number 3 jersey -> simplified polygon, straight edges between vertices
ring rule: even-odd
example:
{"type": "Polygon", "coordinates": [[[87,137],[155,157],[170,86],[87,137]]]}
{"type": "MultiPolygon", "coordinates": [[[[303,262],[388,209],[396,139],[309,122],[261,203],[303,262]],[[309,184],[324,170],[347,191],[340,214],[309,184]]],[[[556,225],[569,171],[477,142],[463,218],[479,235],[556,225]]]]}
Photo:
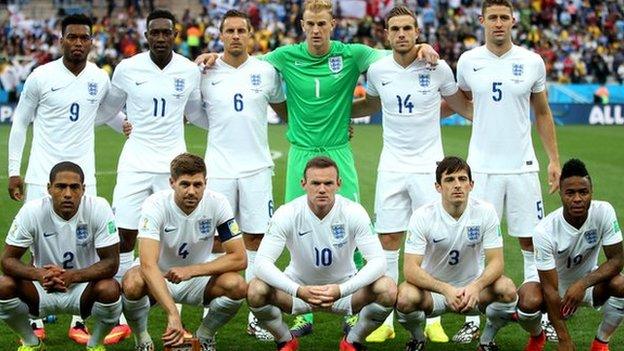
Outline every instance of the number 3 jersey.
{"type": "Polygon", "coordinates": [[[581,228],[577,229],[568,223],[563,216],[563,207],[559,208],[548,215],[537,225],[533,238],[536,266],[538,270],[546,271],[556,269],[559,280],[559,287],[566,287],[588,274],[597,266],[599,253],[602,247],[616,244],[622,242],[622,235],[614,209],[608,202],[593,200],[590,205],[588,216],[581,228]]]}
{"type": "Polygon", "coordinates": [[[450,284],[456,287],[465,286],[479,277],[483,270],[481,261],[484,250],[502,248],[503,244],[498,217],[493,206],[486,202],[473,198],[469,198],[466,208],[458,220],[454,219],[443,207],[440,200],[420,207],[413,213],[409,224],[405,246],[405,253],[424,256],[421,267],[436,279],[450,284]]]}
{"type": "Polygon", "coordinates": [[[199,68],[189,60],[175,53],[170,61],[162,70],[153,62],[147,51],[127,59],[122,60],[113,73],[111,92],[105,103],[110,105],[111,113],[117,113],[125,101],[127,118],[132,125],[132,132],[124,146],[119,160],[118,172],[138,172],[169,173],[170,162],[173,158],[186,150],[184,135],[184,111],[189,99],[201,100],[199,88],[200,76],[199,68]]]}
{"type": "Polygon", "coordinates": [[[23,248],[30,248],[34,258],[33,264],[37,267],[52,264],[68,269],[80,269],[87,268],[100,260],[95,249],[108,247],[119,243],[119,237],[111,208],[105,199],[99,197],[83,196],[77,212],[71,219],[66,221],[54,212],[51,197],[47,196],[27,203],[21,208],[14,220],[6,238],[6,244],[23,248]]]}
{"type": "MultiPolygon", "coordinates": [[[[60,161],[68,160],[80,165],[85,173],[85,185],[95,185],[94,125],[100,104],[109,91],[110,83],[107,74],[92,63],[87,62],[85,67],[77,76],[67,69],[60,58],[35,69],[26,80],[15,114],[15,119],[24,118],[33,122],[33,138],[25,181],[27,183],[42,185],[47,184],[51,168],[60,161]]],[[[10,147],[9,158],[9,176],[19,175],[24,140],[19,148],[10,147]]]]}
{"type": "Polygon", "coordinates": [[[201,264],[211,261],[211,256],[214,239],[215,229],[219,234],[219,240],[224,242],[233,238],[241,238],[241,233],[235,220],[230,206],[226,198],[222,194],[206,189],[202,199],[192,213],[187,216],[175,203],[173,190],[163,190],[152,195],[145,200],[142,207],[138,231],[138,238],[152,239],[160,242],[160,250],[158,264],[161,271],[165,272],[174,267],[201,264]]]}
{"type": "Polygon", "coordinates": [[[208,144],[205,158],[208,165],[208,177],[213,178],[237,178],[246,177],[273,166],[267,139],[267,108],[269,103],[282,103],[285,99],[281,81],[277,72],[269,63],[261,61],[250,56],[245,63],[236,68],[229,65],[219,58],[207,74],[202,76],[201,91],[208,118],[209,130],[208,144]]]}
{"type": "Polygon", "coordinates": [[[427,68],[424,62],[415,60],[412,64],[404,68],[395,61],[392,55],[383,58],[371,65],[367,74],[368,79],[367,94],[374,96],[379,96],[382,105],[383,119],[383,147],[379,163],[378,170],[396,172],[397,165],[401,165],[401,170],[405,172],[435,172],[437,162],[441,161],[444,156],[441,138],[440,123],[440,110],[441,96],[447,96],[455,94],[458,90],[451,69],[445,61],[439,61],[437,66],[432,70],[427,68]]]}
{"type": "Polygon", "coordinates": [[[487,173],[521,173],[538,171],[539,167],[533,148],[531,136],[530,103],[531,94],[544,91],[546,78],[544,62],[539,55],[521,47],[512,45],[511,49],[500,57],[496,55],[483,46],[478,47],[461,54],[457,64],[457,79],[460,90],[472,92],[474,107],[474,117],[467,161],[474,172],[487,173]]]}

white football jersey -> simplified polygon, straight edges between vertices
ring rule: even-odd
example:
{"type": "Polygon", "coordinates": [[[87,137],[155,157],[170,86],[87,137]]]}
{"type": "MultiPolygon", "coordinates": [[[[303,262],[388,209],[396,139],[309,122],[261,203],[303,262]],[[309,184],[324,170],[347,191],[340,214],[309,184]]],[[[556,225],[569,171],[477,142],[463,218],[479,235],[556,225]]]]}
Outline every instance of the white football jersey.
{"type": "Polygon", "coordinates": [[[405,245],[405,253],[424,256],[421,267],[436,279],[450,284],[456,287],[464,286],[475,280],[482,274],[483,268],[481,261],[484,250],[501,248],[503,244],[498,217],[493,206],[486,202],[470,197],[468,204],[460,219],[456,220],[444,209],[440,200],[421,207],[412,214],[409,225],[405,245]]]}
{"type": "Polygon", "coordinates": [[[455,94],[458,90],[452,71],[446,62],[441,60],[433,70],[427,68],[424,62],[415,61],[405,69],[395,61],[391,54],[370,65],[367,75],[368,81],[367,94],[374,96],[379,96],[382,105],[383,145],[378,168],[379,171],[397,171],[397,165],[401,165],[401,172],[435,172],[436,164],[444,158],[441,139],[440,122],[440,110],[441,96],[447,96],[455,94]]]}
{"type": "Polygon", "coordinates": [[[68,269],[81,269],[89,267],[100,260],[95,249],[108,247],[119,243],[119,237],[111,208],[106,199],[84,195],[81,200],[78,211],[74,217],[66,221],[55,213],[53,209],[52,200],[50,196],[28,202],[21,208],[13,222],[6,239],[6,244],[23,248],[29,248],[34,257],[33,264],[37,267],[52,264],[68,269]]]}
{"type": "Polygon", "coordinates": [[[274,165],[270,154],[267,136],[267,108],[269,103],[279,103],[285,100],[279,75],[272,65],[250,56],[242,65],[237,68],[230,66],[221,59],[217,60],[214,67],[206,74],[202,76],[201,91],[208,118],[209,129],[208,142],[205,159],[208,166],[208,178],[237,178],[249,176],[274,165]]]}
{"type": "MultiPolygon", "coordinates": [[[[236,238],[242,237],[227,199],[219,193],[206,189],[203,197],[198,206],[191,214],[187,215],[175,203],[173,190],[169,189],[154,193],[145,200],[142,207],[138,231],[138,238],[145,238],[160,241],[160,252],[158,262],[160,270],[165,272],[174,267],[205,263],[212,260],[212,250],[215,232],[219,226],[226,225],[236,238]]],[[[224,236],[220,236],[222,241],[224,236]]]]}
{"type": "MultiPolygon", "coordinates": [[[[70,161],[80,165],[85,175],[85,185],[95,185],[94,127],[98,108],[109,90],[110,84],[107,74],[93,63],[88,62],[82,72],[77,76],[67,69],[60,58],[37,68],[28,76],[15,112],[15,118],[26,118],[33,123],[33,137],[29,160],[25,178],[26,183],[46,185],[49,179],[49,173],[53,166],[62,161],[70,161]]],[[[11,145],[9,153],[9,176],[20,175],[20,166],[24,145],[11,145]]]]}
{"type": "Polygon", "coordinates": [[[378,246],[378,254],[383,257],[383,252],[378,238],[372,228],[370,219],[363,206],[336,194],[334,205],[328,214],[320,221],[311,210],[307,202],[307,196],[304,195],[280,207],[274,214],[262,244],[257,255],[264,255],[263,249],[267,248],[280,247],[280,254],[285,244],[289,252],[291,260],[285,272],[288,276],[295,277],[303,285],[321,285],[333,283],[339,284],[347,280],[357,272],[353,259],[353,254],[356,248],[373,247],[378,246]]]}
{"type": "Polygon", "coordinates": [[[533,239],[537,269],[544,271],[556,269],[560,281],[559,286],[568,286],[589,273],[597,266],[598,258],[602,247],[622,242],[622,235],[614,209],[608,202],[593,200],[590,205],[588,217],[580,229],[576,229],[563,218],[563,208],[559,208],[548,215],[537,225],[533,239]]]}
{"type": "Polygon", "coordinates": [[[125,101],[127,118],[133,127],[132,132],[124,146],[118,163],[118,172],[139,172],[168,173],[171,160],[176,156],[186,151],[184,135],[184,111],[188,100],[201,101],[199,86],[201,73],[196,65],[185,57],[175,53],[166,67],[161,70],[151,59],[148,51],[122,60],[113,73],[111,93],[104,103],[110,104],[115,114],[125,101]]]}
{"type": "Polygon", "coordinates": [[[518,173],[538,171],[539,167],[531,139],[530,96],[545,90],[546,75],[544,62],[539,55],[521,47],[513,45],[509,51],[500,57],[492,53],[484,46],[477,47],[462,54],[457,62],[457,80],[460,89],[472,92],[474,105],[474,117],[467,161],[474,172],[487,173],[518,173]]]}

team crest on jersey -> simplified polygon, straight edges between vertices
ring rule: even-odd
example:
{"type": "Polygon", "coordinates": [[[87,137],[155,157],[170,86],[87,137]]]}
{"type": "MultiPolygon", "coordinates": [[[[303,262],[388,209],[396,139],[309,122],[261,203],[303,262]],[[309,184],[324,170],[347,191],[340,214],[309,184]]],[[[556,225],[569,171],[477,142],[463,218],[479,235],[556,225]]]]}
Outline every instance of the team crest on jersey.
{"type": "Polygon", "coordinates": [[[261,78],[260,74],[251,74],[250,79],[252,86],[257,87],[261,85],[261,78]]]}
{"type": "Polygon", "coordinates": [[[98,91],[98,86],[96,82],[88,82],[88,84],[87,86],[89,95],[94,96],[96,96],[98,91]]]}
{"type": "Polygon", "coordinates": [[[419,74],[418,77],[419,85],[424,88],[429,86],[430,84],[430,75],[428,74],[419,74]]]}
{"type": "Polygon", "coordinates": [[[342,56],[334,56],[329,58],[328,63],[329,68],[331,72],[336,73],[340,72],[342,70],[343,66],[343,61],[342,56]]]}
{"type": "Polygon", "coordinates": [[[342,240],[345,238],[346,234],[345,228],[344,224],[337,224],[331,226],[331,229],[333,237],[337,240],[342,240]]]}
{"type": "Polygon", "coordinates": [[[512,72],[514,76],[521,76],[523,73],[524,69],[524,65],[522,64],[512,64],[512,72]]]}
{"type": "Polygon", "coordinates": [[[201,235],[206,236],[211,232],[212,222],[212,220],[210,219],[203,219],[198,222],[199,227],[199,230],[201,234],[201,235]]]}
{"type": "Polygon", "coordinates": [[[86,224],[78,224],[77,228],[76,229],[76,239],[77,245],[79,245],[84,246],[86,240],[88,236],[88,229],[86,224]]]}
{"type": "Polygon", "coordinates": [[[588,244],[592,245],[596,243],[597,243],[598,239],[597,229],[592,229],[587,231],[583,234],[588,244]]]}
{"type": "Polygon", "coordinates": [[[467,229],[467,237],[469,241],[478,241],[480,236],[480,226],[468,226],[467,229]]]}
{"type": "Polygon", "coordinates": [[[185,80],[182,78],[175,78],[174,81],[174,88],[176,92],[181,92],[184,90],[185,86],[185,80]]]}

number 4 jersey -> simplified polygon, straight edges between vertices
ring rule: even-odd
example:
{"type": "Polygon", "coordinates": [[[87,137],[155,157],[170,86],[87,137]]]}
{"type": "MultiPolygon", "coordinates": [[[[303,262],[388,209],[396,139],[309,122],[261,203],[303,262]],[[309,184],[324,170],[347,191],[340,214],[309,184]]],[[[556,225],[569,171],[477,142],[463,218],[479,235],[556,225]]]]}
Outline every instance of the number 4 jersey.
{"type": "Polygon", "coordinates": [[[143,204],[138,231],[138,238],[152,239],[160,242],[160,252],[158,260],[158,264],[161,271],[166,272],[172,267],[186,266],[205,263],[211,261],[215,230],[219,233],[219,240],[224,242],[234,238],[241,239],[242,235],[235,220],[230,206],[226,198],[222,194],[205,189],[203,197],[195,210],[189,215],[185,214],[174,201],[174,190],[163,190],[148,197],[143,204]]]}
{"type": "Polygon", "coordinates": [[[540,56],[524,48],[513,45],[509,51],[499,57],[483,46],[477,47],[462,54],[457,63],[457,79],[460,90],[472,92],[474,107],[474,117],[467,161],[471,165],[473,172],[506,174],[538,171],[539,167],[533,148],[531,136],[530,103],[531,94],[544,91],[546,76],[544,62],[540,56]]]}
{"type": "Polygon", "coordinates": [[[6,244],[23,248],[30,248],[34,258],[33,264],[37,267],[42,267],[49,264],[55,265],[68,269],[80,269],[88,267],[99,261],[96,249],[108,247],[119,243],[119,237],[111,208],[105,199],[99,197],[83,196],[77,212],[71,219],[66,221],[54,212],[51,197],[46,197],[26,203],[19,211],[10,228],[6,238],[6,244]]]}

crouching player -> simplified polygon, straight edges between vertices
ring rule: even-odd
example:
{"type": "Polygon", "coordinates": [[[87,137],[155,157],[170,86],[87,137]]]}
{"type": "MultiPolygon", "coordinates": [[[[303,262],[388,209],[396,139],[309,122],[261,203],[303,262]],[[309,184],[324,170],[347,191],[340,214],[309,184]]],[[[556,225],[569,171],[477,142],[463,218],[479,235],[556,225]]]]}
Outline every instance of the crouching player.
{"type": "Polygon", "coordinates": [[[297,314],[320,310],[343,314],[359,313],[359,320],[340,342],[340,350],[360,350],[367,335],[381,325],[391,311],[396,300],[396,285],[390,278],[383,275],[386,270],[386,260],[379,240],[373,231],[369,217],[362,206],[336,194],[341,183],[336,162],[326,157],[316,157],[307,162],[301,184],[307,194],[297,198],[279,208],[275,213],[265,237],[260,245],[256,259],[256,278],[250,282],[248,292],[248,304],[262,327],[273,334],[279,350],[297,351],[298,343],[282,319],[282,312],[297,314]],[[285,246],[290,253],[291,261],[283,273],[275,265],[285,246]],[[352,258],[357,246],[368,262],[358,273],[352,258]]]}
{"type": "MultiPolygon", "coordinates": [[[[614,209],[608,202],[592,200],[592,182],[584,163],[576,159],[571,159],[564,164],[560,179],[560,194],[562,206],[544,218],[537,227],[534,242],[536,261],[543,297],[538,292],[532,300],[533,306],[527,306],[528,311],[538,313],[541,309],[547,311],[558,336],[558,350],[575,350],[564,319],[570,318],[581,304],[596,308],[603,305],[604,316],[591,347],[591,351],[609,351],[608,341],[624,318],[624,277],[620,274],[624,263],[622,235],[614,209]],[[598,266],[598,257],[602,247],[607,260],[598,266]]],[[[531,338],[527,350],[543,350],[543,337],[531,338]]],[[[534,321],[534,328],[539,330],[539,323],[534,321]]],[[[535,316],[534,320],[539,321],[539,316],[535,316]]]]}
{"type": "Polygon", "coordinates": [[[486,313],[487,321],[478,349],[482,351],[499,350],[494,341],[495,334],[513,318],[518,297],[512,280],[503,275],[503,245],[498,217],[493,206],[478,199],[468,198],[473,186],[470,168],[464,160],[456,157],[446,157],[437,166],[435,187],[441,195],[441,200],[422,206],[414,212],[410,220],[405,247],[404,268],[405,282],[400,285],[397,300],[397,310],[399,321],[411,334],[412,338],[406,346],[406,350],[424,350],[425,337],[423,331],[424,319],[450,312],[465,314],[486,313]],[[485,254],[485,267],[481,264],[485,254]]]}
{"type": "Polygon", "coordinates": [[[26,203],[18,213],[8,233],[1,264],[4,275],[0,277],[0,317],[23,341],[18,351],[37,351],[46,349],[34,334],[28,319],[29,314],[35,317],[57,314],[79,315],[84,318],[90,315],[94,318],[95,324],[87,344],[87,350],[104,351],[103,339],[117,322],[122,310],[120,285],[113,278],[119,266],[119,237],[110,205],[104,199],[85,195],[84,174],[79,166],[71,162],[60,162],[52,168],[49,177],[48,196],[26,203]],[[33,255],[33,265],[22,263],[21,258],[28,249],[33,255]]]}
{"type": "Polygon", "coordinates": [[[175,157],[171,164],[170,189],[152,194],[143,204],[139,226],[139,256],[140,266],[133,267],[125,275],[122,282],[123,292],[124,313],[136,337],[136,351],[154,350],[154,345],[147,329],[147,324],[151,298],[163,307],[167,316],[167,325],[162,337],[164,345],[177,346],[184,342],[184,329],[175,303],[209,307],[209,311],[196,332],[202,351],[216,350],[215,332],[236,314],[245,297],[247,286],[243,277],[238,272],[246,268],[246,256],[241,234],[227,199],[223,195],[206,189],[206,165],[201,157],[186,153],[175,157]],[[211,261],[211,253],[216,231],[226,253],[211,261]]]}

